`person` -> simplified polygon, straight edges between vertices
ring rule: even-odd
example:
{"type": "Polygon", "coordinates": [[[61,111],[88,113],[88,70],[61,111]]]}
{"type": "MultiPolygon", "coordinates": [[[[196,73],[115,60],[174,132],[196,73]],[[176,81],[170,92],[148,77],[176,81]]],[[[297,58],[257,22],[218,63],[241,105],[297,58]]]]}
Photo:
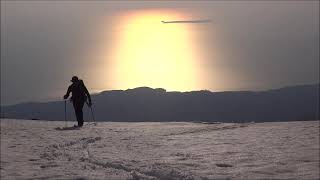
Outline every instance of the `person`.
{"type": "Polygon", "coordinates": [[[69,96],[71,92],[72,94],[71,98],[70,100],[72,101],[78,123],[78,127],[82,127],[83,125],[84,120],[83,119],[83,112],[82,110],[85,102],[89,101],[88,104],[89,108],[92,104],[91,98],[89,92],[84,84],[84,82],[76,76],[73,76],[71,81],[72,83],[68,88],[67,92],[64,96],[64,99],[68,99],[69,96]]]}

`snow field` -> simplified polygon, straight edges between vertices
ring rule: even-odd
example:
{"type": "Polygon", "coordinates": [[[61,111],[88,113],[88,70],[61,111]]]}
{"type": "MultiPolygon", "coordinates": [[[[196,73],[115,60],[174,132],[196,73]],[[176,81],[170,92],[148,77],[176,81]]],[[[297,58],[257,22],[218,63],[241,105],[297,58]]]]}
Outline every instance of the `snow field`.
{"type": "MultiPolygon", "coordinates": [[[[52,121],[40,121],[5,119],[1,119],[1,179],[149,179],[188,179],[267,179],[271,178],[284,179],[319,179],[319,121],[284,122],[252,123],[243,124],[221,123],[161,122],[140,122],[136,123],[116,122],[99,122],[97,126],[89,125],[79,129],[70,128],[64,129],[57,128],[64,126],[64,122],[52,121]]],[[[74,124],[69,122],[68,127],[74,124]]]]}

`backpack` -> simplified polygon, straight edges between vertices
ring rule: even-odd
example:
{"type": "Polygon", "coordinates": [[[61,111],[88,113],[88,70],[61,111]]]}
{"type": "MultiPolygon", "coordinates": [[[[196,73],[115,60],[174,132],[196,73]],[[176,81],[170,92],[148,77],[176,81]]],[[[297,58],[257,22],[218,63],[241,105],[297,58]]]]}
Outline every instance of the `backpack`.
{"type": "Polygon", "coordinates": [[[87,100],[86,90],[85,90],[86,88],[83,81],[81,80],[77,81],[79,82],[73,84],[72,91],[72,95],[71,100],[76,100],[74,99],[81,100],[82,100],[86,102],[87,100]]]}

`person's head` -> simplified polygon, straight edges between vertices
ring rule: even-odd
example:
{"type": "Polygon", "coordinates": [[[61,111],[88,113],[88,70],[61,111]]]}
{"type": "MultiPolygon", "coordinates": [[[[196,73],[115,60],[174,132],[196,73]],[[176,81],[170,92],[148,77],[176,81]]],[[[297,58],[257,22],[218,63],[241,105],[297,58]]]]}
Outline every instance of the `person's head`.
{"type": "Polygon", "coordinates": [[[71,82],[73,82],[74,83],[79,81],[78,77],[77,76],[73,76],[71,80],[71,82]]]}

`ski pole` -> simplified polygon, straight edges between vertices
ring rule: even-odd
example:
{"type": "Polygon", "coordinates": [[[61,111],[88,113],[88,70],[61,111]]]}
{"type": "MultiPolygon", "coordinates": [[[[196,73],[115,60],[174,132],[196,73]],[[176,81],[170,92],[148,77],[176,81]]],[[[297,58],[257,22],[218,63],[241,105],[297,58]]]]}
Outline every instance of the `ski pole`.
{"type": "Polygon", "coordinates": [[[95,123],[95,119],[93,110],[92,105],[90,107],[93,121],[93,123],[95,123]]]}
{"type": "Polygon", "coordinates": [[[91,111],[92,121],[94,123],[95,123],[95,119],[93,110],[92,105],[91,103],[91,106],[90,106],[88,101],[86,101],[87,106],[89,107],[91,111]]]}
{"type": "Polygon", "coordinates": [[[65,127],[67,127],[67,113],[66,100],[64,100],[64,105],[65,119],[65,127]]]}

